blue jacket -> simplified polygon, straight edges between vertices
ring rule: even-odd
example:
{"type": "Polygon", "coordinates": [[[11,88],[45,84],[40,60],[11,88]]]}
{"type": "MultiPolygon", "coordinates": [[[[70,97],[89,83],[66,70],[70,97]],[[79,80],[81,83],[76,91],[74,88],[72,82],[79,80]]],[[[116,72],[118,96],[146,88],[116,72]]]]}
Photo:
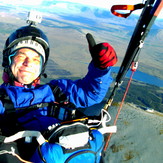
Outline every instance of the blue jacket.
{"type": "MultiPolygon", "coordinates": [[[[61,88],[61,89],[66,95],[70,102],[72,102],[78,108],[85,108],[101,102],[105,96],[112,81],[112,78],[110,74],[111,70],[111,67],[108,68],[103,70],[94,67],[93,63],[90,63],[88,68],[88,72],[84,78],[78,80],[72,81],[73,80],[64,79],[54,80],[50,81],[50,84],[57,85],[61,88]]],[[[54,102],[55,98],[49,85],[42,85],[38,87],[32,88],[28,88],[13,86],[5,86],[3,83],[0,87],[5,89],[9,97],[13,103],[15,108],[27,107],[33,105],[43,103],[47,103],[54,102]]],[[[47,128],[47,126],[52,125],[50,124],[56,123],[56,119],[51,117],[47,117],[47,108],[40,108],[40,109],[32,111],[19,118],[19,122],[23,124],[24,129],[37,130],[41,131],[47,128]]],[[[5,110],[0,100],[0,113],[3,114],[5,110]]]]}

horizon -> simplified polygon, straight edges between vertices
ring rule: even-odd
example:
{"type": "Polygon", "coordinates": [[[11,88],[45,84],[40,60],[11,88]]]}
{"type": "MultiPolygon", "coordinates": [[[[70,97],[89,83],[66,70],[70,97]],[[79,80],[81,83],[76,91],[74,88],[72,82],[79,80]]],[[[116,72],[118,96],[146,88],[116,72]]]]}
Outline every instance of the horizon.
{"type": "MultiPolygon", "coordinates": [[[[21,6],[25,5],[29,7],[35,8],[39,10],[40,7],[44,7],[44,6],[47,2],[49,6],[48,7],[67,9],[71,12],[77,8],[75,8],[75,4],[77,4],[84,5],[92,7],[97,7],[99,9],[105,9],[110,11],[111,6],[119,4],[124,4],[131,5],[135,4],[142,3],[142,0],[134,0],[130,1],[126,0],[115,0],[111,1],[105,0],[101,0],[99,3],[99,0],[88,1],[84,0],[77,0],[79,1],[73,0],[62,0],[64,1],[57,0],[53,1],[49,0],[39,0],[35,1],[31,0],[16,0],[12,1],[8,0],[0,0],[0,4],[6,5],[21,6]],[[74,4],[74,8],[69,9],[67,5],[74,4]]],[[[138,10],[137,10],[132,13],[134,15],[140,15],[142,10],[142,9],[138,10]]],[[[163,10],[161,10],[157,18],[158,19],[163,19],[163,10]]]]}

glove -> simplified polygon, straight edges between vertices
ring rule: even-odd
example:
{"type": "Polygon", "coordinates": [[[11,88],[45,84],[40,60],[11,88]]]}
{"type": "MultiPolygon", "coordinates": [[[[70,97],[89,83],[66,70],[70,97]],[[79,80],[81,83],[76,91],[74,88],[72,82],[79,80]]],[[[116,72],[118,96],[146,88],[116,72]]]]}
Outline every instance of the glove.
{"type": "Polygon", "coordinates": [[[112,46],[108,43],[104,43],[96,44],[94,39],[92,35],[88,33],[86,36],[89,46],[89,50],[92,57],[93,62],[95,66],[101,69],[104,69],[111,66],[115,65],[118,59],[117,58],[116,53],[112,46]]]}
{"type": "Polygon", "coordinates": [[[68,103],[68,100],[66,96],[61,90],[58,86],[55,86],[49,83],[48,85],[49,85],[52,91],[55,98],[55,102],[62,104],[64,104],[68,103]]]}

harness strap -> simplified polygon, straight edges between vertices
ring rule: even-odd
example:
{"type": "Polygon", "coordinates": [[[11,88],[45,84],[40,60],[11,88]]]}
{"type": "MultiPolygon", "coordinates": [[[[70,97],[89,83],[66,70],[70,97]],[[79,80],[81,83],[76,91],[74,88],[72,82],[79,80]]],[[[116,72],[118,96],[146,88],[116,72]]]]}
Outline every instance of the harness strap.
{"type": "Polygon", "coordinates": [[[36,138],[38,142],[40,146],[41,145],[46,142],[46,141],[42,134],[38,131],[21,131],[19,132],[14,135],[7,137],[3,137],[4,141],[4,143],[7,143],[12,142],[19,139],[26,137],[36,137],[36,138]]]}
{"type": "Polygon", "coordinates": [[[11,151],[7,150],[2,150],[0,151],[0,155],[7,154],[9,154],[15,157],[20,161],[23,163],[33,163],[29,161],[27,161],[23,159],[15,152],[15,148],[13,147],[11,147],[11,151]]]}
{"type": "Polygon", "coordinates": [[[113,5],[111,8],[112,15],[113,14],[116,16],[126,18],[134,11],[138,9],[142,9],[144,6],[144,4],[140,3],[141,4],[131,5],[113,5]],[[131,12],[128,13],[120,13],[115,10],[127,10],[131,12]]]}

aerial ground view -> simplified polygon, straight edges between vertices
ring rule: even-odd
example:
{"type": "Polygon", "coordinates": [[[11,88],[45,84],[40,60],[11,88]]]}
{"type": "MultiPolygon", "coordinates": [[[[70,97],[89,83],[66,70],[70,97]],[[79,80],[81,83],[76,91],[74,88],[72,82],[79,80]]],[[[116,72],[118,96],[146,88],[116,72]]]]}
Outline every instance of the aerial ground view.
{"type": "MultiPolygon", "coordinates": [[[[43,17],[42,23],[37,26],[44,31],[48,37],[51,48],[49,61],[46,70],[47,78],[43,79],[43,83],[46,83],[52,79],[67,78],[75,80],[83,77],[87,72],[88,65],[91,59],[85,34],[90,33],[93,35],[97,42],[109,42],[116,50],[118,58],[118,62],[112,71],[113,83],[106,96],[103,102],[96,106],[85,109],[85,113],[90,115],[90,110],[94,110],[91,114],[98,114],[101,107],[103,107],[111,92],[114,85],[114,80],[124,57],[126,50],[139,16],[135,15],[126,19],[116,17],[109,11],[95,7],[86,6],[81,4],[65,3],[67,9],[57,8],[48,1],[42,1],[42,8],[34,7],[42,13],[43,17]],[[68,12],[72,9],[72,13],[68,12]]],[[[133,78],[133,79],[117,124],[117,133],[113,135],[109,144],[105,157],[105,161],[111,163],[119,163],[123,162],[132,163],[161,163],[163,159],[162,151],[163,141],[163,76],[162,74],[163,50],[162,44],[163,40],[163,19],[157,19],[146,39],[143,48],[140,53],[139,60],[139,65],[137,74],[138,78],[133,78]]],[[[9,34],[19,27],[26,25],[26,19],[27,15],[30,10],[30,6],[8,5],[0,2],[0,50],[1,54],[4,46],[4,43],[9,34]]],[[[118,108],[122,98],[128,79],[127,75],[123,83],[118,90],[114,99],[112,106],[109,111],[112,118],[108,125],[112,125],[118,108]]],[[[0,56],[0,66],[2,63],[2,54],[0,56]]],[[[0,75],[2,75],[3,70],[1,66],[0,71],[0,75]]]]}

